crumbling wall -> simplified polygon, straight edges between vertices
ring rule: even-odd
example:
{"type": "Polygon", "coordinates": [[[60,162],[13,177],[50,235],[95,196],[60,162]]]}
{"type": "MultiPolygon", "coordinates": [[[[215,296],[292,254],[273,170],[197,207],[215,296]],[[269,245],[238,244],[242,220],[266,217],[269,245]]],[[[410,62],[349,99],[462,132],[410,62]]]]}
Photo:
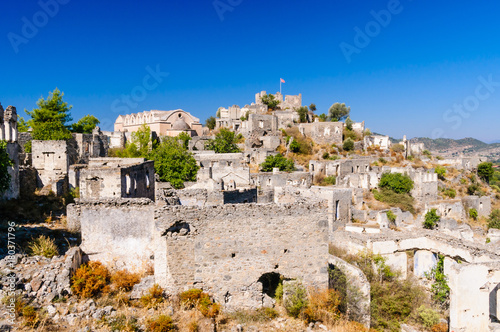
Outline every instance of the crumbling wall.
{"type": "Polygon", "coordinates": [[[271,188],[276,187],[291,186],[305,188],[309,188],[312,184],[312,175],[308,172],[281,172],[267,172],[253,173],[250,175],[252,184],[261,188],[271,188]]]}
{"type": "Polygon", "coordinates": [[[120,269],[125,268],[135,271],[146,270],[149,264],[153,264],[155,236],[160,236],[154,226],[154,215],[155,205],[151,200],[144,198],[140,199],[125,199],[90,201],[80,201],[77,208],[68,215],[68,225],[80,225],[82,241],[81,248],[92,260],[100,261],[108,267],[120,269]],[[72,219],[79,217],[80,221],[72,219]]]}
{"type": "Polygon", "coordinates": [[[487,196],[481,196],[483,197],[475,196],[469,196],[462,198],[462,202],[466,211],[466,213],[469,213],[469,210],[473,208],[478,212],[478,216],[481,217],[488,217],[491,213],[492,209],[491,204],[491,197],[487,196]]]}
{"type": "Polygon", "coordinates": [[[165,237],[159,244],[155,256],[155,281],[167,289],[178,290],[200,287],[214,295],[216,299],[229,308],[244,307],[261,307],[265,299],[259,279],[265,273],[278,273],[288,278],[299,278],[308,286],[327,287],[328,279],[327,267],[328,255],[328,222],[325,208],[321,206],[302,204],[279,206],[271,204],[242,204],[206,208],[172,207],[164,207],[157,210],[155,215],[157,228],[165,237]]]}
{"type": "Polygon", "coordinates": [[[5,199],[7,200],[19,198],[20,192],[20,185],[19,164],[19,160],[18,156],[19,152],[19,146],[16,141],[15,143],[7,143],[6,150],[9,157],[12,160],[13,164],[7,168],[8,173],[10,176],[10,183],[8,188],[2,193],[0,193],[0,200],[5,199]]]}
{"type": "Polygon", "coordinates": [[[40,182],[38,187],[43,187],[60,181],[61,177],[67,176],[69,167],[68,150],[68,142],[63,140],[53,141],[32,140],[32,165],[37,170],[40,182]]]}
{"type": "Polygon", "coordinates": [[[301,123],[298,127],[301,134],[312,139],[315,143],[320,144],[335,144],[340,145],[343,141],[343,132],[344,126],[342,122],[314,122],[312,123],[301,123]]]}

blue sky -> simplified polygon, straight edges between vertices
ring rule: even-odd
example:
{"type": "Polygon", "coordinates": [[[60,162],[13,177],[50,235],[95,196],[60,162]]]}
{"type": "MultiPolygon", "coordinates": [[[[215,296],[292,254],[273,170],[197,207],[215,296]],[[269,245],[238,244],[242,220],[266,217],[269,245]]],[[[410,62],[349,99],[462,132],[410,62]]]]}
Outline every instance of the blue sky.
{"type": "Polygon", "coordinates": [[[73,105],[72,115],[75,121],[86,114],[95,114],[102,122],[102,127],[109,130],[119,113],[155,109],[167,110],[181,108],[200,118],[203,122],[221,106],[242,105],[253,102],[255,93],[262,90],[273,93],[279,90],[279,79],[284,77],[283,93],[288,94],[303,93],[303,104],[316,103],[319,113],[326,112],[333,102],[343,102],[350,106],[352,120],[363,121],[374,131],[397,137],[473,137],[486,141],[500,140],[498,129],[500,118],[500,27],[497,23],[500,6],[499,2],[438,1],[399,0],[383,1],[271,1],[251,0],[165,1],[25,0],[0,3],[0,101],[4,107],[14,104],[22,116],[25,108],[31,110],[40,96],[45,96],[56,87],[64,91],[66,101],[73,105]],[[149,72],[157,72],[155,81],[149,72]]]}

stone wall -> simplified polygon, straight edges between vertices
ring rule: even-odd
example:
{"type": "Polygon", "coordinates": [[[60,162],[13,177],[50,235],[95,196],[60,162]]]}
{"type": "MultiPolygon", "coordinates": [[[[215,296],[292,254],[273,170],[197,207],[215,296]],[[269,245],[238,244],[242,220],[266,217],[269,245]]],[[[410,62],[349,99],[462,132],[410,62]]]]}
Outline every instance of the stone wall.
{"type": "Polygon", "coordinates": [[[43,187],[55,182],[59,181],[61,176],[67,176],[69,167],[70,164],[68,156],[68,142],[63,140],[55,141],[50,141],[32,140],[32,165],[37,170],[39,177],[39,186],[43,187]]]}
{"type": "Polygon", "coordinates": [[[308,172],[261,172],[259,173],[254,173],[250,174],[251,178],[251,183],[256,186],[260,187],[261,189],[288,186],[292,186],[305,188],[309,188],[312,184],[312,175],[308,172]]]}
{"type": "Polygon", "coordinates": [[[20,192],[20,185],[19,164],[19,160],[18,156],[19,152],[19,146],[16,141],[13,143],[7,143],[6,150],[9,157],[13,162],[13,165],[8,167],[7,169],[10,176],[10,183],[8,188],[2,193],[0,193],[0,200],[5,199],[7,200],[19,198],[20,192]]]}
{"type": "Polygon", "coordinates": [[[298,127],[301,134],[312,139],[315,143],[320,144],[335,144],[340,145],[343,141],[343,132],[344,126],[342,122],[314,122],[312,123],[301,123],[298,127]]]}
{"type": "Polygon", "coordinates": [[[470,209],[475,208],[478,213],[478,217],[488,217],[491,213],[492,209],[491,204],[491,197],[487,196],[481,196],[483,197],[475,196],[468,196],[461,199],[464,206],[466,214],[468,214],[470,209]]]}
{"type": "Polygon", "coordinates": [[[75,173],[75,179],[79,177],[80,197],[84,199],[117,198],[138,198],[143,197],[155,200],[154,162],[141,159],[139,163],[130,165],[128,161],[118,158],[98,159],[91,159],[91,163],[88,168],[72,168],[75,173]],[[121,165],[122,161],[125,165],[121,165]]]}
{"type": "Polygon", "coordinates": [[[247,307],[261,307],[266,301],[259,279],[266,273],[278,273],[284,277],[302,279],[306,286],[327,287],[328,279],[327,267],[328,263],[328,222],[325,208],[321,206],[301,204],[278,206],[270,204],[244,204],[202,209],[182,207],[166,207],[158,209],[155,215],[157,229],[166,236],[160,242],[155,254],[155,279],[161,286],[171,290],[181,290],[197,287],[214,294],[216,300],[228,308],[247,307]]]}
{"type": "Polygon", "coordinates": [[[100,261],[108,267],[117,269],[126,268],[133,271],[141,271],[147,269],[149,265],[153,264],[155,236],[160,236],[154,226],[154,215],[155,205],[151,200],[145,198],[141,199],[126,199],[91,201],[80,201],[77,208],[72,208],[74,212],[68,213],[68,225],[80,225],[82,241],[81,248],[88,256],[90,260],[100,261]],[[72,218],[79,218],[79,221],[72,218]]]}

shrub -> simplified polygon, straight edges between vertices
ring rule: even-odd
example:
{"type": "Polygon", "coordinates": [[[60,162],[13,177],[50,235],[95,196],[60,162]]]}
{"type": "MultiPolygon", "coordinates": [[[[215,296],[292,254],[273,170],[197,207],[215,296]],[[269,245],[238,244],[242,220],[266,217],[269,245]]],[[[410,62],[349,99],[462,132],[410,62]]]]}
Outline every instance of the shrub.
{"type": "Polygon", "coordinates": [[[164,332],[175,331],[176,327],[171,317],[167,315],[161,315],[157,317],[158,318],[148,320],[147,325],[146,323],[147,331],[156,332],[164,332]]]}
{"type": "Polygon", "coordinates": [[[282,154],[278,154],[274,156],[267,156],[265,160],[260,166],[261,166],[261,170],[265,172],[270,172],[275,168],[279,168],[280,171],[291,172],[295,170],[295,168],[294,163],[292,159],[288,159],[281,155],[282,154]]]}
{"type": "Polygon", "coordinates": [[[423,154],[429,158],[433,157],[432,156],[431,152],[429,150],[425,150],[424,149],[423,154]]]}
{"type": "Polygon", "coordinates": [[[140,301],[144,307],[151,308],[149,307],[154,307],[160,303],[163,302],[163,290],[158,284],[154,284],[148,291],[148,293],[144,295],[140,298],[140,301]]]}
{"type": "Polygon", "coordinates": [[[138,331],[139,329],[137,318],[133,317],[127,318],[126,314],[122,314],[112,317],[104,317],[102,320],[105,325],[110,328],[111,331],[138,331]]]}
{"type": "Polygon", "coordinates": [[[412,212],[410,213],[415,214],[414,202],[414,198],[408,194],[399,194],[389,189],[384,188],[379,191],[373,189],[374,198],[379,201],[384,202],[393,207],[398,207],[402,210],[412,212]]]}
{"type": "Polygon", "coordinates": [[[437,223],[440,219],[441,218],[437,215],[437,211],[436,209],[432,209],[426,213],[424,222],[423,223],[423,227],[426,229],[434,229],[434,228],[437,224],[437,223]]]}
{"type": "Polygon", "coordinates": [[[301,147],[298,141],[294,139],[290,144],[289,147],[291,152],[298,153],[300,152],[300,149],[301,147]]]}
{"type": "Polygon", "coordinates": [[[494,174],[493,164],[490,162],[483,162],[478,165],[478,167],[477,172],[479,177],[484,181],[488,183],[489,183],[494,174]]]}
{"type": "Polygon", "coordinates": [[[321,321],[326,323],[330,323],[338,319],[340,314],[339,310],[339,306],[341,302],[339,293],[332,289],[319,290],[315,289],[311,289],[310,292],[307,305],[302,314],[303,318],[307,323],[321,321]]]}
{"type": "Polygon", "coordinates": [[[408,175],[404,175],[400,173],[384,173],[381,178],[379,185],[380,188],[386,188],[391,190],[397,193],[409,193],[413,189],[414,183],[408,175]]]}
{"type": "Polygon", "coordinates": [[[343,146],[343,150],[348,151],[353,151],[354,149],[354,141],[350,138],[348,138],[344,141],[343,146]]]}
{"type": "Polygon", "coordinates": [[[405,149],[404,145],[400,144],[396,144],[394,145],[393,145],[391,149],[392,149],[392,151],[397,153],[401,153],[405,151],[405,149]]]}
{"type": "Polygon", "coordinates": [[[419,317],[423,324],[426,328],[430,328],[438,323],[439,323],[439,319],[440,317],[438,313],[432,309],[425,306],[426,305],[421,305],[417,310],[419,317]]]}
{"type": "Polygon", "coordinates": [[[262,307],[255,310],[241,310],[233,312],[229,315],[231,319],[236,321],[241,324],[257,323],[262,322],[270,321],[279,316],[278,312],[273,308],[266,307],[262,307]]]}
{"type": "Polygon", "coordinates": [[[436,166],[435,171],[435,172],[438,176],[439,179],[443,181],[447,179],[445,177],[447,172],[445,167],[440,166],[436,166]]]}
{"type": "Polygon", "coordinates": [[[41,320],[41,318],[38,312],[37,312],[33,306],[29,305],[22,307],[22,311],[21,313],[24,319],[24,324],[29,327],[34,328],[38,326],[41,320]]]}
{"type": "Polygon", "coordinates": [[[82,298],[87,298],[96,296],[100,293],[105,290],[110,280],[110,275],[108,270],[99,261],[91,261],[79,267],[72,278],[72,283],[71,288],[74,294],[82,298]]]}
{"type": "Polygon", "coordinates": [[[488,223],[488,227],[491,228],[500,229],[500,209],[496,209],[492,211],[489,217],[488,223]]]}
{"type": "Polygon", "coordinates": [[[329,177],[325,177],[322,181],[322,185],[335,185],[336,183],[336,177],[334,176],[327,176],[329,177]]]}
{"type": "Polygon", "coordinates": [[[220,313],[221,307],[218,303],[213,302],[208,294],[203,292],[201,289],[190,289],[190,290],[180,293],[179,297],[180,297],[181,304],[188,308],[192,308],[196,307],[204,316],[210,318],[214,318],[220,313]]]}
{"type": "Polygon", "coordinates": [[[431,287],[434,301],[435,301],[441,305],[446,306],[449,298],[450,290],[448,284],[448,280],[444,272],[444,256],[440,255],[436,265],[430,272],[425,274],[428,279],[433,280],[432,286],[431,287]]]}
{"type": "Polygon", "coordinates": [[[328,158],[329,160],[330,154],[328,152],[324,152],[322,156],[322,158],[327,160],[328,158]]]}
{"type": "Polygon", "coordinates": [[[470,210],[469,208],[469,215],[472,219],[477,220],[478,216],[478,213],[476,209],[475,208],[471,208],[470,210]]]}
{"type": "Polygon", "coordinates": [[[388,219],[391,223],[395,223],[397,218],[397,216],[390,210],[386,212],[387,217],[388,219]]]}
{"type": "Polygon", "coordinates": [[[445,195],[451,198],[455,198],[456,196],[456,190],[452,188],[450,188],[444,191],[444,195],[445,195]]]}
{"type": "Polygon", "coordinates": [[[302,312],[306,307],[308,303],[307,292],[305,288],[301,283],[297,282],[288,283],[283,286],[283,294],[284,292],[283,304],[288,314],[293,317],[297,318],[302,312]]]}
{"type": "Polygon", "coordinates": [[[132,290],[133,286],[138,283],[140,279],[139,275],[135,273],[131,273],[126,270],[122,270],[115,272],[111,277],[111,281],[117,290],[125,291],[129,291],[132,290]]]}
{"type": "Polygon", "coordinates": [[[31,241],[28,246],[28,251],[31,256],[43,256],[49,258],[56,256],[59,254],[57,245],[55,244],[55,240],[51,238],[47,237],[41,234],[39,237],[31,241]]]}
{"type": "Polygon", "coordinates": [[[387,162],[387,160],[381,157],[377,160],[381,163],[384,164],[388,163],[387,162]]]}
{"type": "Polygon", "coordinates": [[[216,153],[236,153],[241,152],[236,144],[236,140],[235,133],[229,130],[230,129],[221,128],[220,132],[216,135],[214,139],[208,140],[205,144],[205,150],[212,150],[216,153]]]}
{"type": "Polygon", "coordinates": [[[439,323],[433,326],[432,325],[431,331],[434,332],[448,332],[449,329],[448,324],[444,323],[439,323]]]}

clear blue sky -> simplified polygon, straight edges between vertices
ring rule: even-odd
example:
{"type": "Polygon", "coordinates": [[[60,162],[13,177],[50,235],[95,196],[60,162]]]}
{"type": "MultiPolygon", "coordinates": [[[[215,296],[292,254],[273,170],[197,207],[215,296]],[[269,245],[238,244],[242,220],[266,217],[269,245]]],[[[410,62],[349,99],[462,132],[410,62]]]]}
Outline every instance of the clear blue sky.
{"type": "Polygon", "coordinates": [[[65,100],[73,106],[72,114],[75,121],[86,114],[94,114],[101,120],[103,129],[110,129],[120,111],[165,110],[181,108],[200,118],[203,122],[221,106],[242,105],[253,102],[255,93],[262,90],[273,93],[279,90],[279,79],[284,77],[283,93],[288,94],[302,93],[304,104],[316,103],[319,113],[326,112],[333,102],[344,102],[350,106],[353,120],[362,121],[372,130],[396,137],[441,136],[454,138],[473,137],[486,141],[500,139],[498,128],[500,121],[500,26],[498,22],[500,3],[493,1],[426,1],[422,0],[380,1],[339,0],[311,1],[214,0],[200,1],[149,1],[41,0],[52,5],[44,10],[38,1],[3,1],[0,5],[0,101],[4,106],[15,105],[23,116],[23,109],[32,109],[39,97],[58,87],[65,93],[65,100]],[[169,74],[156,82],[148,77],[148,68],[169,74]],[[372,12],[390,12],[390,19],[382,15],[378,24],[372,12]],[[127,106],[121,100],[122,96],[130,96],[131,104],[127,106]],[[357,31],[368,32],[368,40],[359,37],[357,31]],[[348,63],[341,46],[351,52],[348,63]],[[466,107],[452,109],[455,103],[466,107]],[[59,3],[56,13],[53,3],[59,3]]]}

